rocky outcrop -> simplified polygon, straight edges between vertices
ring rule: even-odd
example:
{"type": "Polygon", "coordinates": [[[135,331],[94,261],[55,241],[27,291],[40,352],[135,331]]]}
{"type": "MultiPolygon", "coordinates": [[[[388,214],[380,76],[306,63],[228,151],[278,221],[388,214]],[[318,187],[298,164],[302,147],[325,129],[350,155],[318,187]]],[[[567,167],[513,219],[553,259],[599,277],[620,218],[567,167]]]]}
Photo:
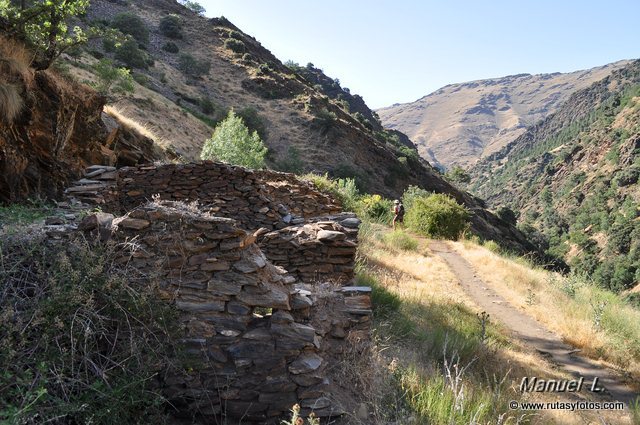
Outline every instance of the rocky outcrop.
{"type": "MultiPolygon", "coordinates": [[[[89,164],[119,165],[133,165],[165,158],[165,154],[148,139],[124,127],[112,119],[103,116],[102,111],[105,99],[86,86],[70,81],[51,71],[29,71],[23,74],[12,76],[12,81],[16,81],[24,103],[21,114],[10,123],[0,121],[0,202],[14,202],[34,197],[57,198],[73,179],[78,178],[89,164]]],[[[0,73],[12,71],[2,68],[0,73]]]]}

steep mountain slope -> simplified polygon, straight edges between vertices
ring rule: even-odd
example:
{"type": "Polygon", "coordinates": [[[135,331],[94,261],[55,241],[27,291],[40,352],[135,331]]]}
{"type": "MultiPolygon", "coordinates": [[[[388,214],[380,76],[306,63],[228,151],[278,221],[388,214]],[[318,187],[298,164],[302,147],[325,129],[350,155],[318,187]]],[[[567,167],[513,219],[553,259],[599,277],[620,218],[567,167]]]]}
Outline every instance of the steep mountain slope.
{"type": "Polygon", "coordinates": [[[394,105],[377,111],[385,127],[402,131],[418,146],[421,156],[435,165],[447,168],[455,164],[465,167],[472,165],[479,159],[497,151],[524,132],[525,128],[534,124],[556,110],[573,92],[586,87],[624,65],[626,60],[587,70],[564,74],[560,73],[531,75],[522,74],[492,79],[449,85],[412,103],[394,105]]]}
{"type": "MultiPolygon", "coordinates": [[[[257,41],[223,18],[206,19],[170,0],[143,1],[127,4],[102,0],[94,0],[84,22],[112,26],[116,17],[124,13],[139,16],[142,28],[149,33],[130,48],[144,60],[129,65],[137,82],[135,94],[108,105],[108,112],[135,125],[168,151],[177,153],[186,160],[197,160],[202,145],[229,108],[248,112],[248,124],[261,131],[269,149],[268,166],[279,170],[300,172],[313,171],[340,177],[354,177],[363,190],[397,198],[411,184],[432,191],[449,194],[472,210],[472,229],[485,238],[496,240],[512,250],[523,252],[535,249],[518,230],[485,210],[482,201],[450,185],[425,161],[418,156],[412,144],[400,135],[390,131],[381,131],[374,115],[361,100],[343,90],[344,102],[328,89],[326,78],[316,68],[312,71],[321,81],[311,81],[283,64],[257,41]],[[158,28],[161,20],[172,14],[177,17],[181,36],[169,36],[158,28]],[[350,108],[357,109],[352,116],[350,108]]],[[[131,53],[94,41],[85,52],[67,60],[71,73],[81,80],[95,81],[95,63],[104,57],[123,63],[131,53]]]]}
{"type": "Polygon", "coordinates": [[[507,206],[520,212],[520,221],[531,234],[536,228],[546,236],[549,251],[568,260],[580,271],[586,272],[603,285],[618,290],[632,287],[640,278],[640,223],[638,219],[640,195],[640,189],[637,184],[640,173],[640,61],[635,61],[589,87],[573,94],[559,110],[496,153],[482,160],[471,170],[473,191],[487,198],[491,204],[507,206]]]}

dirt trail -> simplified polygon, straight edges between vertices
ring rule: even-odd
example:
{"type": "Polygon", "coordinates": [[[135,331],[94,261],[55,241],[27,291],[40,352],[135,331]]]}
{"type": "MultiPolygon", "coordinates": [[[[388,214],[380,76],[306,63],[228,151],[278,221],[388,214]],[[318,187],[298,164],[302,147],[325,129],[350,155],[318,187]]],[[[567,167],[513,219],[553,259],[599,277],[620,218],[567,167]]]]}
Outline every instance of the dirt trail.
{"type": "Polygon", "coordinates": [[[445,260],[465,291],[479,307],[501,322],[519,338],[539,352],[549,357],[551,361],[576,376],[585,378],[585,387],[584,391],[589,389],[594,377],[599,377],[598,387],[604,387],[613,400],[625,402],[628,406],[638,395],[629,387],[623,384],[610,372],[588,359],[576,355],[577,350],[573,347],[564,343],[559,336],[551,332],[533,318],[517,309],[493,290],[475,274],[472,265],[453,250],[445,242],[437,241],[432,241],[429,245],[430,250],[445,260]]]}

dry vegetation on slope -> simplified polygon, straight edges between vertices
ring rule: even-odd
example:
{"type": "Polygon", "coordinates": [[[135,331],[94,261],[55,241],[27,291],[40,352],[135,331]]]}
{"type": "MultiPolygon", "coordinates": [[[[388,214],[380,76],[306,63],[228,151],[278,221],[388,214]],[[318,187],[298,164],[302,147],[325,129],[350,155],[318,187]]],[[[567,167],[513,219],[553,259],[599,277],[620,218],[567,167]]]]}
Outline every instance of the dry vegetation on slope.
{"type": "MultiPolygon", "coordinates": [[[[489,318],[484,337],[478,308],[462,289],[446,263],[426,249],[427,240],[417,239],[405,232],[392,232],[381,225],[364,226],[360,235],[363,240],[359,249],[362,261],[358,282],[374,286],[373,298],[379,355],[375,360],[364,359],[367,377],[373,375],[374,388],[363,388],[370,400],[376,423],[387,423],[394,420],[404,424],[497,423],[526,423],[535,424],[634,423],[632,417],[638,411],[614,412],[568,412],[548,410],[535,412],[510,411],[506,403],[510,400],[545,402],[581,400],[570,395],[530,394],[523,397],[518,388],[522,376],[537,376],[549,379],[572,379],[568,375],[516,339],[498,323],[489,318]],[[457,383],[447,378],[447,366],[467,367],[457,383]]],[[[613,303],[606,313],[607,317],[637,316],[638,311],[626,306],[611,293],[605,293],[588,285],[580,286],[576,297],[568,301],[572,307],[565,312],[559,310],[560,301],[567,301],[559,276],[525,265],[522,261],[503,258],[476,244],[466,241],[453,244],[457,251],[471,262],[484,279],[507,293],[507,297],[518,305],[523,304],[529,286],[522,282],[534,282],[541,300],[534,306],[535,314],[558,318],[557,326],[570,326],[573,334],[598,336],[591,342],[582,342],[596,349],[617,351],[631,366],[628,370],[633,374],[637,373],[638,357],[628,355],[638,337],[634,324],[624,325],[626,332],[637,335],[619,339],[619,328],[604,327],[594,331],[587,307],[590,296],[606,297],[613,303]],[[597,344],[606,340],[611,349],[597,344]],[[498,282],[503,279],[507,282],[508,288],[498,282]],[[553,285],[548,282],[552,277],[557,280],[553,285]],[[541,295],[548,290],[549,296],[541,295]]]]}
{"type": "Polygon", "coordinates": [[[527,127],[532,125],[554,112],[572,93],[600,80],[625,64],[625,60],[615,63],[587,70],[563,74],[559,73],[534,75],[526,74],[448,85],[412,103],[391,106],[377,110],[385,126],[405,132],[417,146],[422,157],[434,164],[448,168],[455,164],[467,167],[474,164],[477,160],[497,151],[524,132],[527,127]]]}

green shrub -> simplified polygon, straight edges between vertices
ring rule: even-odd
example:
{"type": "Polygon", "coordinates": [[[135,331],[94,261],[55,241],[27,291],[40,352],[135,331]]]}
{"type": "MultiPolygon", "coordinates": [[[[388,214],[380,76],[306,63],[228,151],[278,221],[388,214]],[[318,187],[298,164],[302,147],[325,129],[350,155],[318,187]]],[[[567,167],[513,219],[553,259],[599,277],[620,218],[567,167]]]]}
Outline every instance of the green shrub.
{"type": "Polygon", "coordinates": [[[116,41],[110,38],[103,38],[102,42],[103,48],[106,52],[110,53],[115,52],[116,48],[116,41]]]}
{"type": "Polygon", "coordinates": [[[139,42],[143,44],[148,44],[149,40],[149,31],[144,22],[139,16],[134,13],[128,12],[124,12],[115,16],[111,24],[112,27],[118,29],[123,33],[132,36],[139,42]]]}
{"type": "Polygon", "coordinates": [[[303,172],[304,168],[304,163],[301,159],[298,149],[294,146],[289,146],[287,152],[286,157],[278,162],[278,168],[282,171],[299,174],[303,172]]]}
{"type": "Polygon", "coordinates": [[[230,38],[224,41],[224,47],[236,53],[244,53],[246,49],[245,45],[242,41],[232,38],[230,38]]]}
{"type": "Polygon", "coordinates": [[[263,140],[267,138],[267,132],[266,127],[262,119],[255,108],[249,106],[241,109],[236,112],[236,115],[242,119],[244,123],[249,129],[251,132],[256,131],[263,140]]]}
{"type": "Polygon", "coordinates": [[[444,175],[447,179],[453,182],[460,183],[470,183],[471,179],[469,174],[461,167],[456,165],[449,171],[444,175]]]}
{"type": "Polygon", "coordinates": [[[636,167],[630,167],[632,168],[625,169],[617,172],[615,176],[615,182],[621,187],[628,186],[637,183],[640,176],[640,169],[636,167]]]}
{"type": "Polygon", "coordinates": [[[180,17],[174,14],[171,14],[162,18],[159,25],[159,29],[160,33],[167,37],[175,39],[183,39],[182,28],[182,23],[180,17]]]}
{"type": "Polygon", "coordinates": [[[62,423],[69,424],[112,424],[165,423],[163,408],[164,399],[154,384],[158,372],[164,373],[177,357],[172,347],[181,333],[176,324],[177,314],[169,305],[158,298],[153,289],[131,284],[138,276],[121,264],[113,267],[117,245],[91,246],[81,238],[73,239],[53,249],[40,237],[27,240],[3,240],[0,244],[0,311],[8,313],[0,315],[0,357],[2,364],[0,379],[0,422],[10,424],[62,423]]]}
{"type": "Polygon", "coordinates": [[[337,120],[336,113],[332,112],[325,108],[323,108],[317,112],[315,117],[314,122],[319,128],[322,134],[327,133],[335,124],[337,120]]]}
{"type": "Polygon", "coordinates": [[[329,178],[327,174],[321,175],[310,173],[301,177],[305,180],[311,181],[320,191],[329,193],[339,200],[342,204],[344,210],[359,213],[360,209],[360,194],[356,184],[355,180],[351,178],[339,179],[334,180],[329,178]]]}
{"type": "Polygon", "coordinates": [[[206,9],[199,3],[195,1],[187,0],[186,1],[180,0],[181,3],[186,7],[192,11],[202,16],[206,13],[206,9]]]}
{"type": "Polygon", "coordinates": [[[264,160],[267,150],[256,131],[251,134],[241,119],[231,109],[226,119],[219,124],[215,129],[212,137],[205,142],[201,154],[201,159],[206,160],[220,160],[231,164],[243,166],[256,169],[264,167],[264,160]]]}
{"type": "Polygon", "coordinates": [[[231,30],[228,35],[228,37],[234,39],[238,40],[242,40],[242,36],[241,33],[235,30],[231,30]]]}
{"type": "Polygon", "coordinates": [[[384,234],[383,239],[386,244],[391,246],[397,249],[407,251],[413,251],[417,250],[418,245],[418,241],[410,236],[405,232],[401,230],[395,230],[384,234]]]}
{"type": "Polygon", "coordinates": [[[368,194],[361,197],[358,202],[358,214],[364,218],[376,222],[386,224],[391,224],[393,217],[393,204],[391,200],[384,198],[377,194],[369,195],[368,194]]]}
{"type": "Polygon", "coordinates": [[[268,63],[261,63],[258,67],[258,75],[267,75],[274,71],[268,63]]]}
{"type": "Polygon", "coordinates": [[[469,217],[469,212],[452,198],[443,194],[433,194],[426,197],[420,197],[415,199],[411,209],[407,209],[406,220],[408,226],[418,233],[430,237],[452,239],[458,239],[467,226],[467,222],[469,217]]]}
{"type": "Polygon", "coordinates": [[[132,76],[133,80],[134,80],[139,84],[143,86],[147,86],[149,84],[150,80],[148,76],[144,74],[136,73],[135,72],[132,76]]]}
{"type": "Polygon", "coordinates": [[[173,42],[169,41],[162,46],[162,49],[170,53],[178,53],[179,51],[179,47],[173,42]]]}
{"type": "Polygon", "coordinates": [[[411,209],[414,203],[417,198],[423,198],[428,197],[431,193],[417,186],[409,185],[402,195],[402,202],[406,210],[411,209]]]}
{"type": "Polygon", "coordinates": [[[134,86],[132,77],[128,69],[115,67],[112,61],[108,59],[103,59],[93,66],[94,73],[98,79],[97,83],[91,85],[101,94],[105,96],[116,95],[122,95],[128,93],[132,93],[134,90],[134,86]]]}
{"type": "Polygon", "coordinates": [[[138,43],[134,40],[128,40],[123,43],[116,49],[115,58],[131,68],[146,69],[148,68],[148,61],[147,54],[138,48],[138,43]]]}
{"type": "Polygon", "coordinates": [[[500,253],[501,252],[501,248],[500,247],[495,241],[491,240],[486,240],[482,245],[486,248],[492,252],[496,253],[500,253]]]}
{"type": "Polygon", "coordinates": [[[195,58],[189,54],[180,54],[178,68],[186,75],[194,78],[198,78],[209,73],[211,66],[210,61],[199,60],[195,58]]]}
{"type": "Polygon", "coordinates": [[[207,97],[203,97],[205,98],[201,98],[199,103],[201,110],[204,114],[210,115],[214,113],[216,110],[216,106],[214,102],[209,98],[207,97]]]}
{"type": "Polygon", "coordinates": [[[254,61],[255,59],[255,57],[249,53],[244,53],[242,57],[242,61],[247,62],[245,63],[250,63],[254,61]]]}
{"type": "Polygon", "coordinates": [[[502,207],[501,207],[496,211],[496,215],[501,219],[506,222],[515,226],[517,223],[517,216],[515,212],[509,208],[504,206],[502,207]]]}

